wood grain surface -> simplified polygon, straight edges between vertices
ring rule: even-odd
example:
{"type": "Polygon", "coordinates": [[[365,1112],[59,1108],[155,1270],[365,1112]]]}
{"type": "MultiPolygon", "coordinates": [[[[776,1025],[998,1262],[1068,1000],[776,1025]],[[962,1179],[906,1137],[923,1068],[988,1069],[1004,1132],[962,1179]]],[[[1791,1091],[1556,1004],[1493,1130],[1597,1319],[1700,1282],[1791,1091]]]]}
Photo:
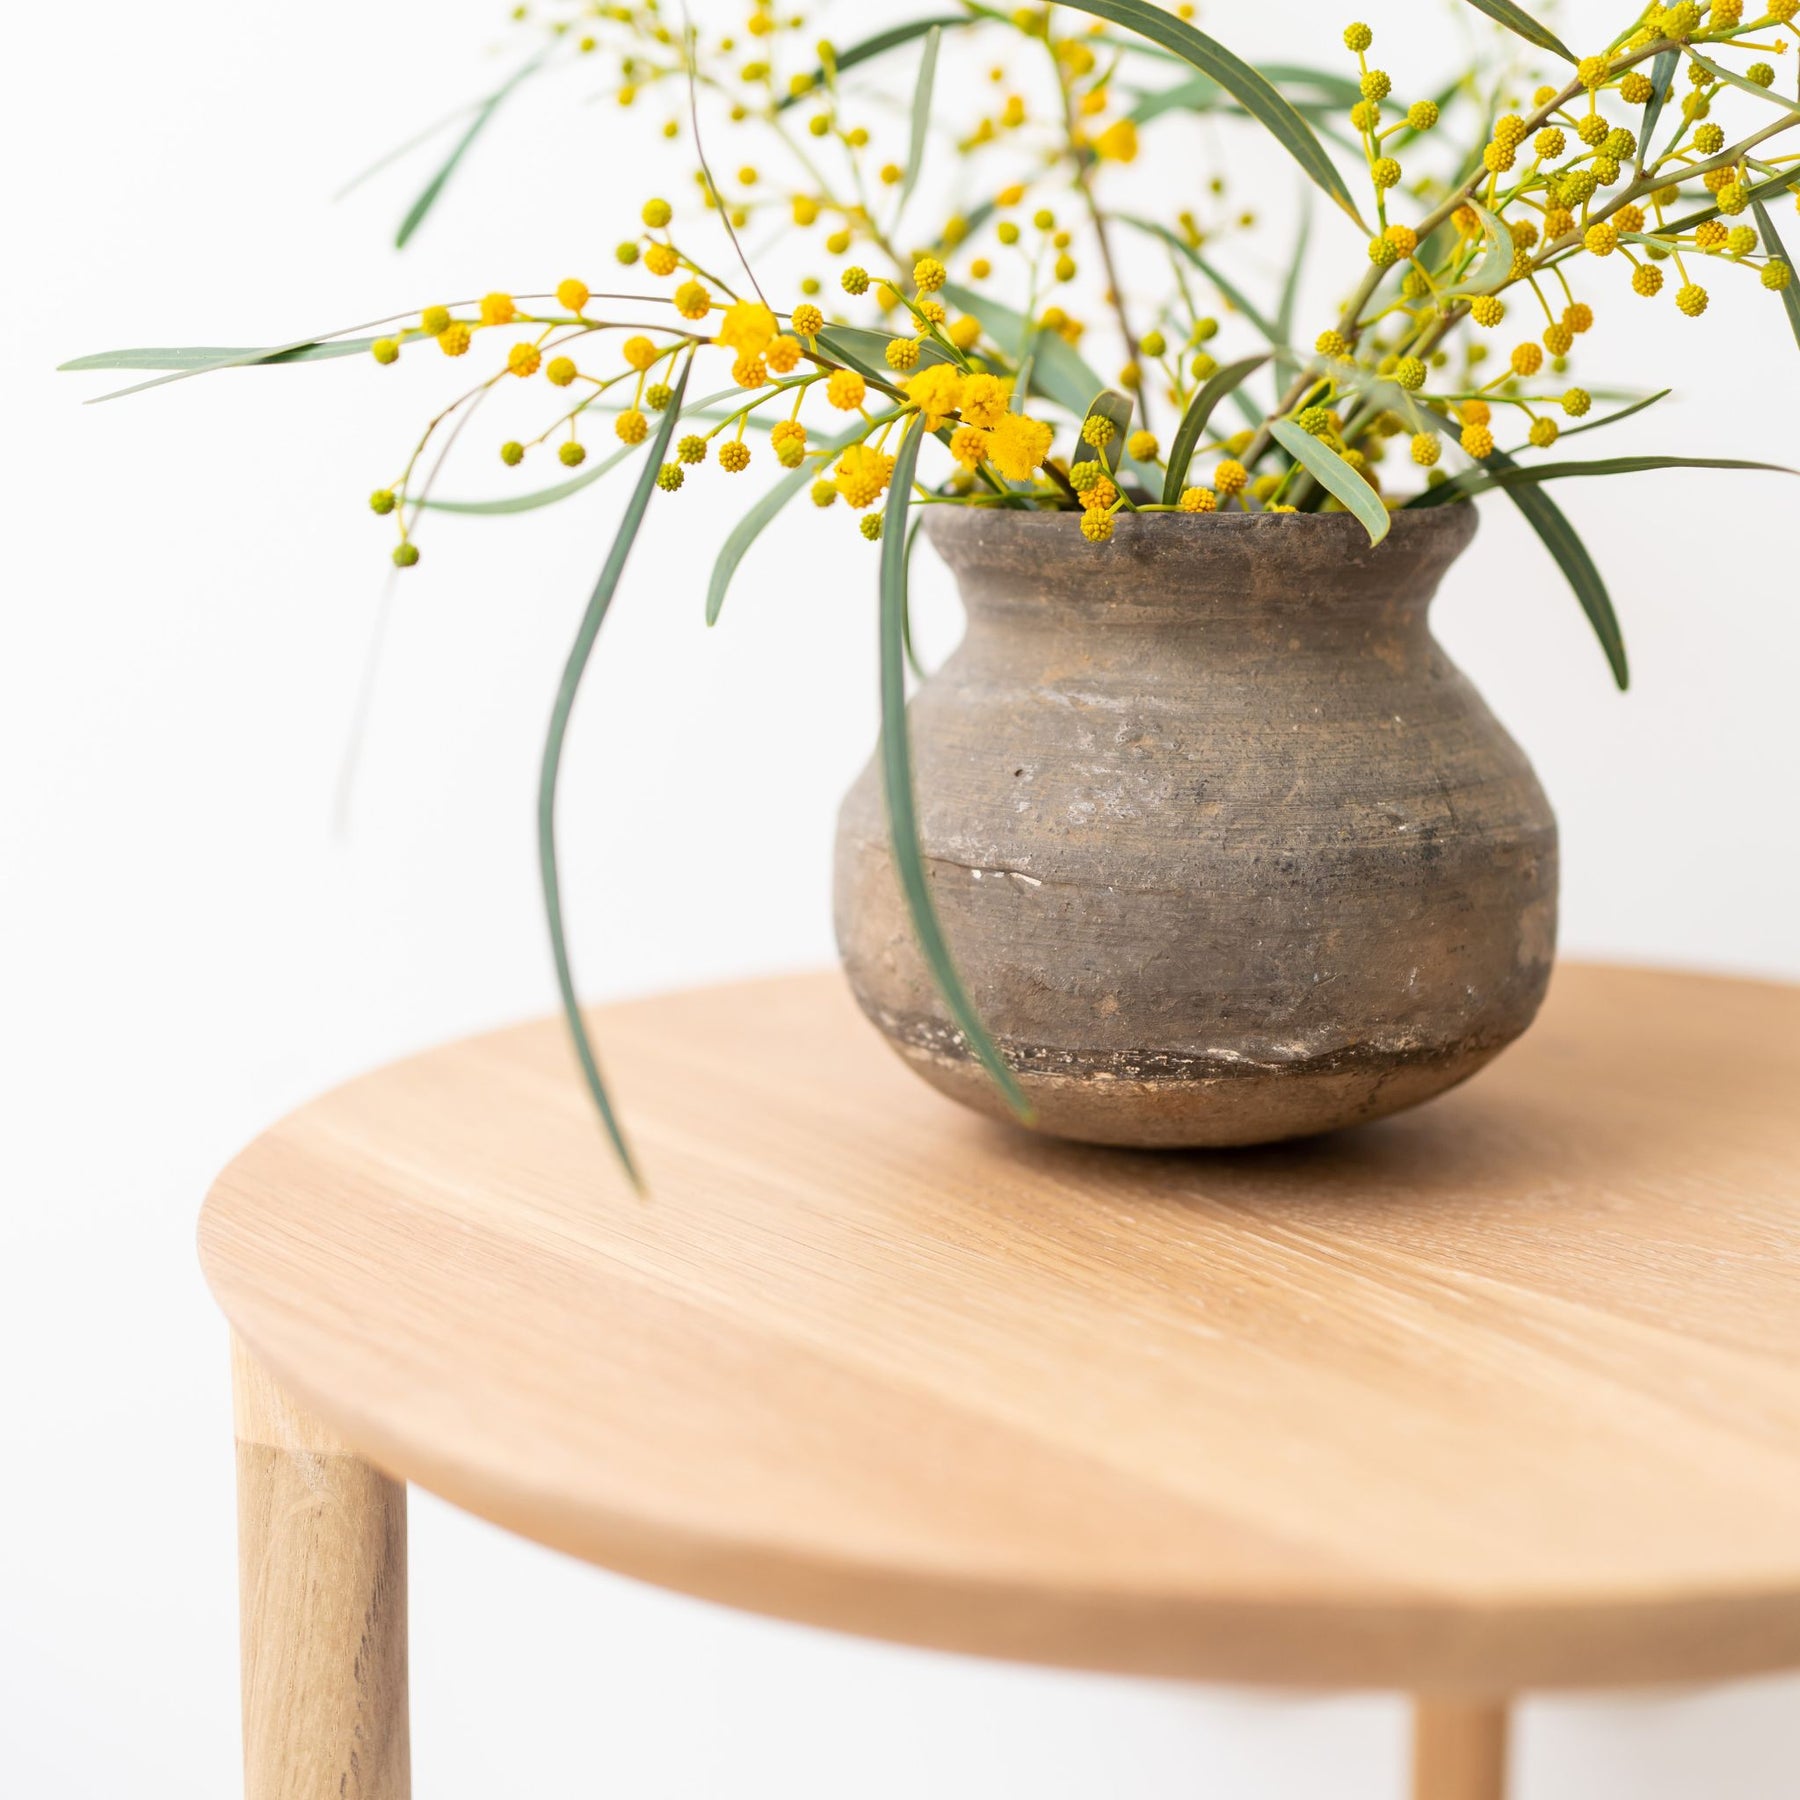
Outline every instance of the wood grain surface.
{"type": "Polygon", "coordinates": [[[1449,1695],[1714,1677],[1800,1664],[1800,990],[1672,974],[1564,966],[1536,1029],[1474,1082],[1415,1113],[1333,1138],[1232,1153],[1122,1153],[1036,1139],[956,1108],[903,1070],[828,973],[693,992],[600,1009],[593,1023],[654,1190],[633,1200],[610,1163],[558,1024],[547,1020],[446,1047],[353,1082],[278,1124],[220,1176],[200,1225],[206,1274],[238,1333],[291,1393],[373,1461],[513,1530],[623,1572],[731,1604],[883,1638],[1045,1663],[1235,1681],[1403,1687],[1449,1695]]]}

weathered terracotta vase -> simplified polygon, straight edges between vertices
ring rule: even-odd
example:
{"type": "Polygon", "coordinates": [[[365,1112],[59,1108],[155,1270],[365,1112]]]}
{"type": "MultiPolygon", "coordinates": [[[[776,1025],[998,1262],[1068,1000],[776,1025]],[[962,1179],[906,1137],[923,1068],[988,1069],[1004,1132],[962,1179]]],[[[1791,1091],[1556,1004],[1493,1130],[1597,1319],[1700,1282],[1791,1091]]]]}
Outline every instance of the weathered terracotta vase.
{"type": "MultiPolygon", "coordinates": [[[[1471,505],[1398,514],[1378,548],[1348,515],[1121,516],[1111,545],[1088,546],[1070,515],[933,507],[929,534],[958,579],[969,619],[963,644],[910,705],[921,831],[936,906],[975,1003],[1035,1105],[1039,1129],[1079,1140],[1131,1146],[1241,1146],[1353,1125],[1417,1104],[1473,1074],[1528,1027],[1546,990],[1555,939],[1558,833],[1529,762],[1430,634],[1426,614],[1441,577],[1477,529],[1471,505]]],[[[842,805],[837,852],[835,924],[855,997],[898,1053],[932,1085],[980,1110],[1005,1116],[1005,1103],[956,1032],[920,958],[891,865],[880,768],[871,762],[842,805]]]]}

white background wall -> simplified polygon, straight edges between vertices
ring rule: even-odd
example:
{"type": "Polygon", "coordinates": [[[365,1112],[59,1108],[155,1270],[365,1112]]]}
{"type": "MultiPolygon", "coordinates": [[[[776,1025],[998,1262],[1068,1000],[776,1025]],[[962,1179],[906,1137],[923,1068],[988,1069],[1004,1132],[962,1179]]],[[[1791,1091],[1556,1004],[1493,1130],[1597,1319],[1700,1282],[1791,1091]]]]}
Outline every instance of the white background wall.
{"type": "MultiPolygon", "coordinates": [[[[233,1791],[236,1698],[231,1479],[223,1330],[194,1267],[192,1219],[211,1174],[259,1126],[328,1083],[428,1042],[548,1008],[553,998],[534,885],[530,799],[546,703],[617,502],[603,491],[529,520],[439,525],[394,611],[348,833],[333,833],[333,787],[382,585],[386,536],[362,505],[444,382],[431,361],[244,372],[84,410],[95,381],[49,372],[65,356],[124,343],[266,343],[435,299],[598,270],[657,176],[618,112],[566,80],[511,110],[403,259],[386,245],[429,156],[332,207],[329,193],[366,161],[511,65],[490,0],[289,7],[100,1],[12,10],[0,32],[10,79],[0,119],[6,187],[4,650],[0,662],[0,1093],[4,1095],[5,1530],[0,1530],[0,1785],[23,1796],[187,1799],[233,1791]]],[[[842,1641],[658,1595],[517,1544],[420,1496],[414,1511],[417,1791],[438,1800],[514,1795],[1233,1796],[1367,1800],[1399,1793],[1403,1715],[1394,1700],[1256,1697],[1020,1671],[842,1641]]],[[[1565,496],[1610,573],[1635,655],[1636,691],[1616,697],[1577,611],[1533,540],[1498,507],[1440,606],[1441,634],[1535,756],[1564,823],[1568,949],[1800,977],[1794,832],[1795,492],[1774,476],[1591,484],[1565,496]]],[[[717,633],[699,627],[705,547],[730,513],[714,480],[658,511],[596,662],[566,778],[567,881],[581,975],[595,997],[827,960],[831,812],[874,732],[872,557],[838,513],[812,524],[804,555],[753,560],[717,633]]],[[[1615,1795],[1753,1800],[1800,1791],[1800,1686],[1780,1680],[1717,1693],[1532,1703],[1523,1714],[1519,1800],[1615,1795]]],[[[1615,446],[1796,459],[1800,362],[1777,307],[1750,282],[1721,279],[1703,327],[1611,291],[1593,377],[1685,389],[1615,446]]],[[[1246,54],[1332,57],[1338,10],[1307,0],[1212,19],[1246,54]]],[[[1402,93],[1422,93],[1455,41],[1450,7],[1372,3],[1402,93]]],[[[928,646],[954,641],[955,608],[934,568],[921,607],[928,646]]],[[[1597,43],[1614,8],[1570,0],[1564,31],[1597,43]]],[[[1265,156],[1257,181],[1280,209],[1289,172],[1265,156]]],[[[488,445],[455,491],[493,491],[488,445]]],[[[857,4],[840,37],[894,9],[857,4]]]]}

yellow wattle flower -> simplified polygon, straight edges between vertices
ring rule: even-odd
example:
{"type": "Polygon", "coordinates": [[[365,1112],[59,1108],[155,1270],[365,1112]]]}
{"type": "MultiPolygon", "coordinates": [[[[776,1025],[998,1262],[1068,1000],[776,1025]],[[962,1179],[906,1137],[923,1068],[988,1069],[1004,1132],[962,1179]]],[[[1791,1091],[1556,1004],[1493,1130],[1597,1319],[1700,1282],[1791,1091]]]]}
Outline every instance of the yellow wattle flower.
{"type": "Polygon", "coordinates": [[[737,301],[727,308],[721,318],[715,341],[719,344],[737,350],[741,358],[760,357],[778,335],[778,324],[772,311],[761,303],[752,301],[737,301]]]}
{"type": "Polygon", "coordinates": [[[919,407],[925,430],[936,432],[950,415],[958,411],[962,400],[963,378],[951,364],[937,363],[924,369],[903,383],[907,398],[919,407]]]}
{"type": "Polygon", "coordinates": [[[1135,123],[1127,117],[1116,121],[1100,132],[1093,145],[1095,152],[1101,159],[1125,163],[1135,162],[1140,147],[1135,123]]]}
{"type": "Polygon", "coordinates": [[[1020,414],[1008,413],[1001,417],[991,431],[988,443],[989,458],[1002,475],[1011,480],[1028,480],[1048,453],[1054,429],[1048,424],[1020,414]]]}
{"type": "Polygon", "coordinates": [[[964,381],[960,410],[965,423],[985,429],[994,428],[1008,412],[1013,382],[988,374],[974,374],[964,381]]]}

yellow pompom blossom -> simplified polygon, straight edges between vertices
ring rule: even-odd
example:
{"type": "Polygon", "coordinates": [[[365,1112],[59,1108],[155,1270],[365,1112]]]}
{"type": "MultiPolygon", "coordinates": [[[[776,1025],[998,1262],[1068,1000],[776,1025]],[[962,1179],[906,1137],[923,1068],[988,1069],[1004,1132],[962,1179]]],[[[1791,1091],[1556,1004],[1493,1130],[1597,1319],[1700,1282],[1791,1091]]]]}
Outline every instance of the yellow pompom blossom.
{"type": "Polygon", "coordinates": [[[1240,494],[1249,483],[1249,473],[1242,463],[1234,459],[1227,459],[1220,463],[1214,473],[1213,488],[1219,496],[1228,498],[1240,494]]]}
{"type": "Polygon", "coordinates": [[[536,374],[542,363],[541,353],[536,345],[526,342],[510,345],[507,357],[508,372],[518,377],[529,377],[536,374]]]}
{"type": "Polygon", "coordinates": [[[825,328],[824,315],[816,305],[804,302],[794,308],[790,317],[792,331],[803,338],[812,339],[825,328]]]}
{"type": "Polygon", "coordinates": [[[981,337],[983,328],[980,319],[972,315],[961,315],[947,326],[946,334],[956,348],[966,353],[973,350],[981,337]]]}
{"type": "Polygon", "coordinates": [[[1103,511],[1088,509],[1083,512],[1080,528],[1083,536],[1090,542],[1098,544],[1109,542],[1114,534],[1114,520],[1111,514],[1103,511]]]}
{"type": "Polygon", "coordinates": [[[1191,513],[1211,513],[1217,509],[1217,498],[1212,489],[1201,486],[1191,486],[1184,489],[1180,496],[1178,504],[1181,511],[1191,513]]]}
{"type": "Polygon", "coordinates": [[[710,293],[700,282],[689,280],[675,290],[674,301],[677,311],[684,317],[690,320],[705,319],[712,308],[712,299],[710,293]]]}
{"type": "Polygon", "coordinates": [[[381,337],[374,340],[370,347],[372,355],[377,364],[390,365],[398,360],[400,353],[400,343],[393,337],[381,337]]]}
{"type": "Polygon", "coordinates": [[[447,356],[458,357],[467,352],[472,342],[471,326],[461,321],[454,321],[439,334],[436,340],[441,351],[447,356]]]}
{"type": "Polygon", "coordinates": [[[835,468],[834,479],[837,490],[851,507],[859,510],[872,504],[885,489],[892,475],[896,459],[863,444],[849,446],[842,454],[835,468]]]}
{"type": "Polygon", "coordinates": [[[952,454],[959,463],[970,469],[976,468],[986,459],[988,439],[987,432],[965,424],[953,434],[949,446],[952,454]]]}
{"type": "Polygon", "coordinates": [[[556,292],[557,301],[570,313],[581,314],[590,299],[590,291],[586,284],[575,278],[568,278],[559,283],[556,292]]]}
{"type": "Polygon", "coordinates": [[[802,353],[802,346],[796,338],[784,334],[776,336],[770,343],[765,358],[769,369],[775,373],[784,375],[791,372],[799,363],[802,353]]]}
{"type": "Polygon", "coordinates": [[[917,407],[926,430],[936,432],[961,405],[963,378],[953,366],[941,362],[924,369],[903,383],[903,390],[910,402],[917,407]]]}
{"type": "Polygon", "coordinates": [[[1132,120],[1125,118],[1108,125],[1096,138],[1093,145],[1095,154],[1103,160],[1126,164],[1134,162],[1139,154],[1138,129],[1132,120]]]}
{"type": "Polygon", "coordinates": [[[806,427],[797,420],[789,419],[776,422],[771,431],[771,445],[779,462],[789,469],[798,467],[804,459],[807,442],[806,427]]]}
{"type": "Polygon", "coordinates": [[[657,353],[655,344],[647,336],[635,335],[625,340],[621,348],[621,355],[629,367],[640,372],[646,371],[656,361],[657,353]]]}
{"type": "Polygon", "coordinates": [[[1485,424],[1465,425],[1461,438],[1461,445],[1466,454],[1477,461],[1483,460],[1492,454],[1495,448],[1495,439],[1491,427],[1485,424]]]}
{"type": "Polygon", "coordinates": [[[1412,436],[1410,450],[1412,461],[1419,466],[1429,468],[1437,464],[1441,455],[1441,441],[1437,434],[1429,432],[1421,432],[1412,436]]]}
{"type": "Polygon", "coordinates": [[[664,244],[653,244],[643,251],[644,267],[653,275],[665,278],[674,274],[680,266],[680,258],[672,247],[664,244]]]}
{"type": "Polygon", "coordinates": [[[1011,412],[1003,415],[989,432],[988,457],[1003,476],[1014,481],[1028,481],[1048,453],[1054,434],[1053,425],[1011,412]]]}
{"type": "Polygon", "coordinates": [[[829,376],[826,385],[827,399],[832,406],[844,411],[857,411],[863,407],[866,396],[865,378],[855,370],[837,369],[829,376]]]}
{"type": "Polygon", "coordinates": [[[985,429],[992,429],[1009,410],[1012,388],[1011,379],[1002,379],[991,374],[979,373],[968,377],[964,384],[960,410],[966,423],[985,429]]]}
{"type": "Polygon", "coordinates": [[[452,323],[452,316],[448,308],[439,305],[425,307],[421,314],[421,328],[427,335],[435,337],[441,334],[452,323]]]}
{"type": "Polygon", "coordinates": [[[753,389],[763,386],[769,380],[769,372],[765,360],[758,356],[745,355],[739,357],[732,367],[732,379],[740,388],[753,389]]]}
{"type": "Polygon", "coordinates": [[[644,442],[648,434],[648,421],[643,413],[634,409],[627,409],[619,414],[615,422],[615,431],[620,440],[629,446],[644,442]]]}
{"type": "Polygon", "coordinates": [[[751,453],[748,445],[739,440],[729,440],[721,446],[719,453],[719,465],[728,473],[739,473],[750,465],[751,453]]]}
{"type": "Polygon", "coordinates": [[[728,306],[721,317],[715,342],[739,352],[740,357],[760,357],[774,340],[779,329],[773,311],[760,303],[739,300],[728,306]]]}
{"type": "Polygon", "coordinates": [[[545,367],[546,379],[555,387],[567,387],[573,383],[578,373],[577,365],[570,357],[560,356],[552,359],[545,367]]]}
{"type": "Polygon", "coordinates": [[[1127,441],[1127,453],[1134,460],[1141,463],[1153,463],[1160,459],[1160,444],[1155,434],[1146,428],[1132,432],[1127,441]]]}
{"type": "Polygon", "coordinates": [[[899,373],[917,366],[920,354],[917,342],[909,339],[894,338],[886,345],[885,360],[890,368],[899,373]]]}

